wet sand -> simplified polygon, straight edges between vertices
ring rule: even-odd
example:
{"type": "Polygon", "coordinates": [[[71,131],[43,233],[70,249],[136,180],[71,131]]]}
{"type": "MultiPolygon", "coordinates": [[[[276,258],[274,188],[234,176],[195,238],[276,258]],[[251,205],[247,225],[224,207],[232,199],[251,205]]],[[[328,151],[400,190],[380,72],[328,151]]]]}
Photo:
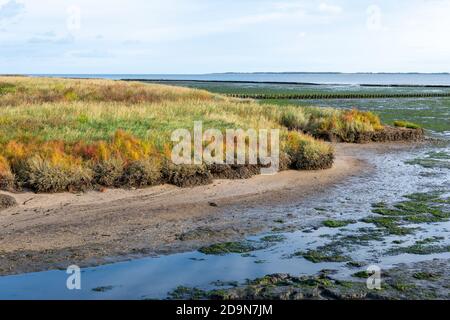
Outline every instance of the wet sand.
{"type": "Polygon", "coordinates": [[[105,192],[90,192],[83,194],[35,194],[31,193],[11,194],[20,205],[0,212],[0,275],[14,274],[60,268],[73,264],[83,267],[138,257],[194,250],[211,243],[241,239],[247,235],[269,230],[276,225],[275,219],[288,218],[289,212],[280,217],[279,211],[269,210],[274,206],[294,202],[301,204],[302,199],[326,192],[327,188],[353,176],[367,173],[373,169],[357,156],[362,152],[383,152],[391,148],[403,148],[401,144],[382,144],[356,145],[338,144],[335,164],[332,169],[320,171],[286,171],[273,176],[258,176],[248,180],[216,180],[213,185],[184,189],[168,185],[139,190],[112,189],[105,192]]]}

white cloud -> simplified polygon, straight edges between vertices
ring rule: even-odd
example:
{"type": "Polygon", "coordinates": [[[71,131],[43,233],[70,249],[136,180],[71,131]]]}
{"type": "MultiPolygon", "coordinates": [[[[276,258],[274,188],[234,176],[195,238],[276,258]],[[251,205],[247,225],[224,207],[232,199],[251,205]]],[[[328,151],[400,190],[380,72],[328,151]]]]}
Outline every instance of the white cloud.
{"type": "Polygon", "coordinates": [[[13,18],[17,16],[21,13],[22,13],[25,8],[23,4],[18,2],[14,0],[11,0],[7,2],[0,6],[0,20],[13,18]]]}
{"type": "Polygon", "coordinates": [[[343,11],[342,7],[336,5],[332,5],[325,3],[321,3],[319,6],[319,11],[330,14],[339,14],[343,12],[343,11]]]}
{"type": "Polygon", "coordinates": [[[10,73],[29,72],[79,72],[200,73],[204,72],[239,71],[426,71],[432,72],[450,71],[450,42],[446,41],[450,27],[450,0],[405,0],[401,1],[381,0],[253,0],[228,1],[224,0],[127,0],[73,0],[69,1],[49,0],[0,0],[0,69],[10,73]],[[78,5],[83,16],[70,21],[71,30],[67,29],[68,5],[78,5]]]}
{"type": "Polygon", "coordinates": [[[54,32],[53,31],[49,31],[41,34],[37,34],[30,38],[27,42],[30,44],[56,44],[63,45],[70,44],[74,43],[75,40],[73,36],[69,34],[66,34],[58,35],[54,32]]]}

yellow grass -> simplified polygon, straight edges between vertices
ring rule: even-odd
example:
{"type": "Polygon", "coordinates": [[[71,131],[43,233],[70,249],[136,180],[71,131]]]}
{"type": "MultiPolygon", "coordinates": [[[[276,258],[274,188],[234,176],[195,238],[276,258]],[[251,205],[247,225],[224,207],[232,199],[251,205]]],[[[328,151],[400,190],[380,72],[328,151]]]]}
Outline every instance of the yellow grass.
{"type": "MultiPolygon", "coordinates": [[[[223,130],[230,128],[281,129],[282,142],[288,139],[288,129],[294,129],[315,135],[328,131],[345,136],[348,131],[362,130],[369,131],[377,130],[381,125],[377,117],[357,111],[340,111],[332,109],[288,107],[260,104],[254,101],[229,98],[204,91],[170,86],[106,80],[79,80],[19,77],[0,77],[0,170],[13,172],[23,185],[27,185],[27,175],[22,172],[44,168],[58,168],[52,175],[77,174],[83,169],[89,171],[85,179],[92,175],[91,169],[100,162],[120,160],[126,167],[130,162],[157,157],[167,158],[172,146],[170,136],[173,131],[180,128],[192,129],[194,121],[203,121],[204,130],[211,128],[223,130]]],[[[308,145],[309,152],[315,156],[332,153],[331,147],[325,143],[298,133],[303,145],[308,145]],[[311,148],[318,151],[311,153],[311,148]]],[[[70,180],[62,189],[77,183],[70,180]]],[[[50,186],[42,190],[55,190],[50,186]]]]}

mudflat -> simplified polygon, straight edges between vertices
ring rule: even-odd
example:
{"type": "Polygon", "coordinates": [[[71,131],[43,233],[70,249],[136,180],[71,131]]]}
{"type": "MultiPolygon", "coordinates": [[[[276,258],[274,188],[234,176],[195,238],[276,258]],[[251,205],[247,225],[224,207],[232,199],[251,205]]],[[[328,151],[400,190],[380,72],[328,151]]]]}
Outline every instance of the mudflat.
{"type": "Polygon", "coordinates": [[[71,264],[89,266],[138,257],[194,250],[211,243],[241,239],[245,236],[272,229],[281,213],[267,209],[284,203],[295,202],[301,204],[302,199],[326,192],[327,188],[342,181],[351,176],[362,174],[373,169],[358,157],[358,153],[373,149],[382,151],[393,146],[388,144],[353,145],[338,143],[336,160],[332,169],[317,171],[285,171],[272,176],[257,176],[247,180],[216,180],[212,185],[183,189],[167,185],[137,190],[111,189],[101,192],[47,194],[21,193],[17,194],[3,193],[13,197],[19,205],[0,211],[0,275],[64,268],[71,264]]]}

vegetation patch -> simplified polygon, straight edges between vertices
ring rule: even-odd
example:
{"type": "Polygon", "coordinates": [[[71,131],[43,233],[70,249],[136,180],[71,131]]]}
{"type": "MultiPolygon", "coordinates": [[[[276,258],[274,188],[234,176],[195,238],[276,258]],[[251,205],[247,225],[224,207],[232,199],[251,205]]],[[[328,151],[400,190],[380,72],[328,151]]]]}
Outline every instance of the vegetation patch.
{"type": "Polygon", "coordinates": [[[419,141],[424,140],[425,134],[423,129],[412,129],[392,127],[388,126],[384,126],[382,130],[371,132],[365,132],[359,133],[355,139],[355,141],[359,143],[376,142],[385,142],[408,141],[419,141]]]}
{"type": "Polygon", "coordinates": [[[251,241],[246,241],[242,242],[230,242],[220,243],[205,247],[200,248],[199,251],[200,252],[207,255],[223,255],[233,253],[246,253],[265,248],[267,245],[266,243],[262,243],[251,241]]]}
{"type": "Polygon", "coordinates": [[[450,154],[449,154],[445,152],[430,152],[426,154],[428,155],[427,156],[433,159],[448,160],[450,160],[450,154]]]}
{"type": "Polygon", "coordinates": [[[431,192],[427,193],[416,193],[404,196],[408,200],[397,203],[392,206],[389,206],[385,203],[379,203],[372,205],[372,212],[380,215],[362,219],[363,222],[375,224],[376,226],[385,229],[389,234],[404,235],[411,233],[414,229],[402,227],[401,224],[414,223],[426,223],[446,221],[450,218],[450,212],[446,206],[446,199],[442,199],[441,196],[444,192],[431,192]]]}
{"type": "Polygon", "coordinates": [[[440,278],[440,275],[435,273],[429,272],[416,272],[418,273],[414,273],[413,276],[415,279],[422,280],[432,281],[436,280],[440,278]]]}
{"type": "Polygon", "coordinates": [[[16,89],[16,86],[14,84],[1,81],[0,82],[0,96],[3,95],[10,93],[15,93],[16,89]]]}
{"type": "Polygon", "coordinates": [[[91,187],[92,173],[89,169],[72,163],[67,163],[63,161],[56,161],[48,160],[37,156],[29,159],[18,164],[16,174],[19,186],[27,187],[37,192],[54,192],[71,191],[86,190],[91,187]]]}
{"type": "MultiPolygon", "coordinates": [[[[271,274],[257,279],[249,280],[242,284],[235,283],[225,289],[220,281],[217,285],[219,289],[209,291],[192,288],[180,287],[169,293],[169,297],[177,299],[187,299],[202,300],[206,299],[221,300],[309,300],[313,299],[324,300],[357,300],[361,299],[368,300],[372,299],[377,300],[414,300],[447,299],[449,278],[448,260],[431,260],[409,265],[402,265],[384,272],[381,290],[369,290],[365,282],[360,280],[354,281],[345,281],[334,279],[329,272],[324,270],[316,275],[303,276],[297,277],[286,274],[271,274]]],[[[361,279],[368,278],[369,274],[361,272],[355,277],[361,279]]]]}
{"type": "Polygon", "coordinates": [[[366,266],[364,265],[368,265],[364,262],[356,261],[351,261],[347,263],[346,266],[350,268],[360,268],[366,266]]]}
{"type": "Polygon", "coordinates": [[[205,129],[213,128],[223,131],[230,128],[254,129],[265,128],[280,128],[281,152],[280,169],[314,170],[331,168],[334,160],[334,151],[331,145],[316,138],[336,136],[342,141],[358,142],[359,137],[385,130],[379,118],[374,114],[357,110],[340,110],[329,108],[288,106],[284,107],[247,100],[233,99],[204,91],[156,84],[102,80],[33,78],[29,77],[0,77],[0,189],[8,190],[26,188],[39,192],[81,191],[94,186],[107,187],[142,187],[166,182],[182,187],[187,187],[210,183],[212,178],[248,178],[259,173],[260,167],[256,165],[214,167],[169,165],[172,147],[171,134],[176,129],[192,127],[194,121],[202,121],[205,129]],[[157,169],[161,165],[159,174],[157,169]]]}
{"type": "Polygon", "coordinates": [[[323,225],[330,228],[339,228],[344,227],[357,222],[354,220],[327,220],[323,222],[323,225]]]}
{"type": "Polygon", "coordinates": [[[0,195],[0,211],[3,210],[16,206],[17,204],[16,200],[12,197],[7,195],[1,194],[0,195]]]}
{"type": "Polygon", "coordinates": [[[334,160],[334,151],[332,146],[316,140],[314,138],[303,135],[296,132],[289,132],[284,148],[291,161],[290,168],[297,170],[315,170],[328,169],[332,167],[334,160]]]}
{"type": "Polygon", "coordinates": [[[10,166],[8,162],[5,158],[0,155],[0,190],[10,191],[14,189],[15,179],[14,175],[11,170],[10,166]]]}
{"type": "Polygon", "coordinates": [[[450,252],[450,245],[444,245],[440,246],[436,245],[425,245],[418,243],[414,244],[414,245],[406,247],[401,247],[390,249],[387,254],[393,255],[404,254],[427,255],[438,253],[441,253],[450,252]]]}
{"type": "Polygon", "coordinates": [[[120,186],[122,181],[121,180],[124,174],[124,164],[121,160],[117,159],[110,159],[102,161],[96,163],[93,167],[93,177],[95,184],[97,184],[105,187],[109,187],[120,186]]]}
{"type": "Polygon", "coordinates": [[[284,242],[282,241],[286,240],[286,237],[282,235],[269,235],[260,239],[261,241],[266,242],[284,242]]]}
{"type": "Polygon", "coordinates": [[[324,246],[313,250],[309,250],[305,252],[298,252],[294,253],[294,256],[300,256],[309,261],[314,263],[331,262],[345,262],[351,260],[348,256],[343,255],[343,253],[335,248],[331,246],[324,246]]]}
{"type": "Polygon", "coordinates": [[[394,121],[394,126],[396,127],[412,129],[421,129],[422,127],[418,124],[412,123],[414,122],[402,121],[394,121]]]}
{"type": "Polygon", "coordinates": [[[416,241],[416,244],[420,245],[424,245],[429,244],[440,242],[440,241],[445,239],[444,237],[434,236],[435,237],[427,238],[420,240],[416,241]]]}
{"type": "Polygon", "coordinates": [[[120,179],[120,185],[130,187],[134,187],[139,188],[143,187],[156,185],[161,183],[162,175],[162,168],[160,160],[154,158],[150,158],[150,159],[134,161],[125,166],[122,176],[120,179]]]}
{"type": "Polygon", "coordinates": [[[322,273],[316,276],[311,276],[295,277],[285,274],[273,274],[261,278],[248,281],[246,284],[231,288],[225,289],[217,289],[209,291],[200,290],[195,288],[177,288],[173,292],[169,293],[169,297],[177,299],[183,299],[202,300],[206,299],[215,300],[258,300],[262,299],[275,300],[292,300],[315,299],[361,299],[367,296],[368,291],[363,284],[355,282],[335,280],[322,273]]]}
{"type": "Polygon", "coordinates": [[[260,174],[260,167],[257,165],[239,165],[217,164],[212,164],[207,166],[207,168],[211,174],[214,179],[248,179],[256,175],[260,174]]]}
{"type": "Polygon", "coordinates": [[[375,225],[380,228],[381,228],[389,234],[402,236],[403,235],[407,235],[413,233],[413,229],[409,228],[401,227],[399,223],[400,219],[393,217],[370,217],[360,220],[363,222],[367,223],[371,223],[375,225]]]}
{"type": "Polygon", "coordinates": [[[405,162],[406,164],[413,165],[417,165],[430,169],[436,168],[441,169],[450,169],[450,162],[446,161],[439,160],[431,158],[419,158],[411,160],[405,162]]]}
{"type": "Polygon", "coordinates": [[[407,161],[404,163],[411,165],[417,165],[421,166],[425,168],[450,169],[450,155],[445,152],[430,152],[426,154],[426,157],[418,158],[407,161]]]}
{"type": "Polygon", "coordinates": [[[352,277],[359,278],[367,279],[368,278],[372,275],[370,274],[366,271],[359,271],[361,272],[357,272],[353,274],[352,273],[352,277]]]}
{"type": "Polygon", "coordinates": [[[164,177],[167,182],[176,186],[184,188],[210,184],[212,181],[212,176],[211,174],[204,165],[177,165],[169,164],[164,170],[164,177]]]}

